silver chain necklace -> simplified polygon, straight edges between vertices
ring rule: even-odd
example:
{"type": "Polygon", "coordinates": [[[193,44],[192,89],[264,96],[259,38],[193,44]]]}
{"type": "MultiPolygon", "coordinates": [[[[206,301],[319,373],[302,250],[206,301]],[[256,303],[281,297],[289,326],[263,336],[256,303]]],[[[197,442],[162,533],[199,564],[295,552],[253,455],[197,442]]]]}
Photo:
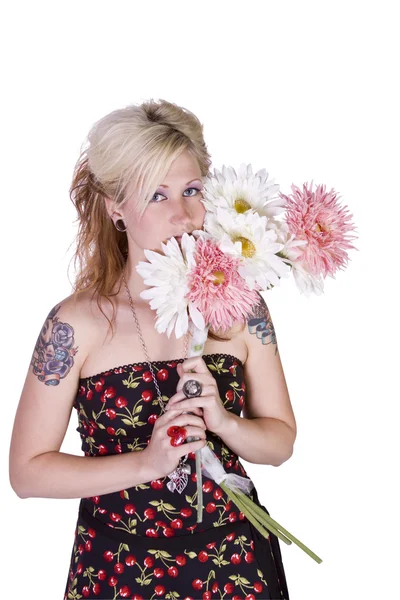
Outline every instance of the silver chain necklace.
{"type": "MultiPolygon", "coordinates": [[[[130,292],[126,281],[124,272],[122,272],[122,276],[137,330],[138,335],[147,361],[158,396],[158,401],[161,409],[161,413],[165,413],[165,405],[153,368],[142,333],[130,292]]],[[[191,467],[186,462],[188,458],[188,454],[180,458],[178,466],[169,476],[170,480],[167,484],[167,488],[172,492],[177,491],[180,493],[186,488],[188,481],[188,477],[191,473],[191,467]]],[[[189,330],[185,337],[184,354],[184,358],[187,358],[190,334],[189,330]]],[[[198,438],[188,438],[188,441],[193,441],[198,438]]]]}

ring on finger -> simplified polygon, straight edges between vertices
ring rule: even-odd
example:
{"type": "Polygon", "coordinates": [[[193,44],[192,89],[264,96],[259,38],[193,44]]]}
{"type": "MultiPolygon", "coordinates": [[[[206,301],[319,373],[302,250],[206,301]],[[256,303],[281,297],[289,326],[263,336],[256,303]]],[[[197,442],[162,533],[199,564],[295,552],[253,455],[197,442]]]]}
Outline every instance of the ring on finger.
{"type": "Polygon", "coordinates": [[[201,383],[195,379],[191,379],[186,381],[182,388],[182,391],[186,397],[187,398],[191,398],[200,396],[203,388],[201,383]]]}
{"type": "Polygon", "coordinates": [[[167,431],[167,435],[170,436],[170,444],[175,447],[183,444],[187,437],[187,431],[185,427],[175,426],[171,426],[167,431]]]}

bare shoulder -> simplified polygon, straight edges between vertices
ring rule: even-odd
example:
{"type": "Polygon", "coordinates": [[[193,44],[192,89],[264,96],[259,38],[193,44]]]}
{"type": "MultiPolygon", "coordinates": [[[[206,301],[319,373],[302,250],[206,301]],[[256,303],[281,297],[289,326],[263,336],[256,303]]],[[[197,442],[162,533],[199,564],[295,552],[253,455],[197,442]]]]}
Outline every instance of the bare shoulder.
{"type": "Polygon", "coordinates": [[[235,321],[228,332],[217,330],[213,332],[222,340],[227,340],[222,343],[207,340],[207,348],[211,351],[219,351],[229,353],[240,359],[243,364],[249,367],[254,358],[260,359],[260,348],[268,346],[269,353],[278,354],[276,335],[270,312],[266,303],[262,295],[258,293],[257,301],[252,308],[252,310],[245,321],[235,321]]]}
{"type": "Polygon", "coordinates": [[[243,322],[234,322],[228,331],[216,329],[210,330],[220,339],[214,339],[209,336],[206,342],[205,350],[205,354],[209,354],[218,353],[231,355],[240,360],[244,364],[248,354],[246,345],[242,334],[244,325],[243,322]]]}
{"type": "Polygon", "coordinates": [[[52,306],[44,320],[35,344],[31,362],[32,371],[40,381],[44,381],[48,385],[57,385],[61,379],[65,378],[73,366],[78,376],[83,365],[100,332],[98,327],[100,320],[98,309],[94,308],[90,293],[83,292],[69,295],[52,306]]]}

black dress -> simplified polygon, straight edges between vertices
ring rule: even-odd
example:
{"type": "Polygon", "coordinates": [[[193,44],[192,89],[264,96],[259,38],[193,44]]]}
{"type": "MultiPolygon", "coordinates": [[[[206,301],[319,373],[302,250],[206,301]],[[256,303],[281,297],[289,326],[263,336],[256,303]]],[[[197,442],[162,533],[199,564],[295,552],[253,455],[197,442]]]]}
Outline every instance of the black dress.
{"type": "MultiPolygon", "coordinates": [[[[197,523],[197,501],[195,455],[190,453],[187,461],[193,469],[183,493],[172,492],[167,488],[168,476],[116,492],[81,499],[64,599],[91,598],[113,600],[123,598],[136,599],[258,599],[285,600],[289,598],[278,538],[271,532],[268,539],[263,537],[216,483],[203,474],[203,522],[197,523]]],[[[137,363],[119,367],[80,380],[74,407],[77,411],[82,448],[86,456],[97,456],[142,450],[146,448],[156,419],[161,413],[154,384],[147,363],[137,363]]],[[[220,396],[226,409],[240,415],[245,399],[245,387],[242,362],[230,354],[211,354],[202,356],[218,385],[220,396]]],[[[168,361],[156,361],[152,363],[164,400],[175,394],[179,377],[175,366],[184,359],[168,361]]],[[[226,471],[247,477],[240,460],[218,436],[207,430],[207,443],[222,463],[226,471]]],[[[254,487],[249,496],[269,514],[259,501],[254,487]]]]}

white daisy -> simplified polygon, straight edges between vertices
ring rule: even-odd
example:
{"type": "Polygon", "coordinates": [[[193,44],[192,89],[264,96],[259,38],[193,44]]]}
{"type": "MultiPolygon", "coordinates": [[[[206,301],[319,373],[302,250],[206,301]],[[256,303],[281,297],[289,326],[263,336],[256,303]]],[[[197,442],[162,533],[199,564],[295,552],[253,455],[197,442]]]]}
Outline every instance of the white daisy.
{"type": "Polygon", "coordinates": [[[245,280],[250,289],[254,289],[258,285],[264,290],[269,289],[272,285],[276,286],[280,284],[280,278],[288,276],[290,268],[278,254],[284,245],[279,243],[277,234],[273,229],[267,230],[266,226],[267,218],[251,211],[241,214],[233,214],[225,209],[218,208],[216,213],[207,213],[204,222],[204,232],[217,240],[220,249],[224,252],[240,258],[239,273],[245,280]]]}
{"type": "Polygon", "coordinates": [[[273,217],[285,211],[284,205],[285,201],[277,196],[279,185],[274,183],[274,179],[268,181],[269,174],[264,168],[253,174],[251,165],[241,163],[238,174],[233,167],[222,166],[222,172],[214,168],[214,174],[205,179],[203,183],[204,188],[202,201],[208,211],[216,212],[218,208],[224,208],[235,213],[241,214],[251,209],[255,210],[260,216],[273,217]]]}
{"type": "Polygon", "coordinates": [[[195,238],[184,233],[181,240],[182,250],[175,238],[170,238],[166,244],[162,244],[163,254],[149,250],[144,250],[145,255],[149,262],[140,261],[136,267],[137,272],[142,276],[146,285],[153,286],[149,289],[142,292],[139,297],[150,300],[150,307],[157,311],[156,328],[160,333],[166,332],[169,338],[173,328],[177,339],[186,333],[189,325],[188,312],[194,324],[201,329],[205,327],[204,319],[198,310],[185,297],[189,290],[187,283],[188,274],[195,263],[194,254],[195,238]]]}

